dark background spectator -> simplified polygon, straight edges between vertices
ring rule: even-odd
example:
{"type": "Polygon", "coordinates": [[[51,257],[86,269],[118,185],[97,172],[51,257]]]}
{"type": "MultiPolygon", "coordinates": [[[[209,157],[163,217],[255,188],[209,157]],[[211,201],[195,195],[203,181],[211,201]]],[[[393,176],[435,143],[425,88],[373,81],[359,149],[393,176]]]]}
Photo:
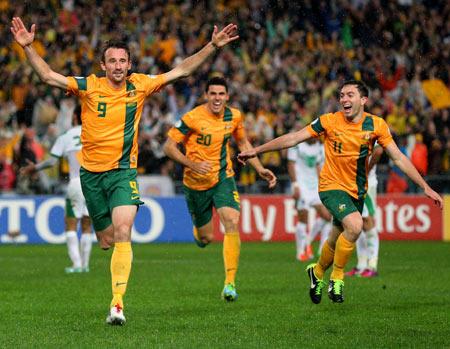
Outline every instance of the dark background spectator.
{"type": "MultiPolygon", "coordinates": [[[[448,1],[426,0],[419,1],[367,0],[272,1],[268,0],[197,2],[175,0],[157,1],[136,0],[116,2],[97,0],[49,1],[39,0],[21,3],[4,0],[0,18],[0,110],[6,131],[20,135],[23,127],[33,127],[38,135],[37,142],[42,142],[50,125],[67,109],[64,95],[43,86],[26,63],[23,51],[13,43],[9,30],[11,18],[20,15],[28,26],[35,22],[39,28],[35,46],[55,70],[67,75],[85,76],[93,73],[102,74],[97,62],[102,42],[114,37],[122,37],[130,43],[135,71],[157,74],[169,70],[175,62],[199,49],[209,38],[211,25],[232,22],[239,24],[240,41],[216,55],[212,68],[206,67],[186,82],[179,83],[147,101],[140,127],[140,173],[169,173],[180,180],[180,170],[162,155],[161,146],[167,129],[180,115],[185,104],[202,103],[203,84],[211,74],[224,74],[230,82],[230,94],[234,105],[245,112],[250,139],[256,144],[289,131],[299,123],[305,125],[321,114],[338,108],[336,89],[341,81],[348,78],[362,78],[371,88],[369,111],[386,118],[394,134],[403,141],[408,157],[415,146],[414,134],[421,134],[428,154],[428,175],[439,177],[441,191],[450,192],[449,165],[450,96],[440,107],[434,106],[422,83],[427,80],[439,81],[447,92],[450,85],[450,5],[448,1]]],[[[284,153],[265,155],[263,159],[282,178],[286,174],[284,153]]],[[[245,169],[242,181],[243,191],[259,190],[250,172],[245,169]]],[[[388,160],[384,157],[380,167],[380,187],[384,191],[389,168],[388,160]]],[[[62,126],[57,126],[58,132],[65,132],[62,126]]]]}

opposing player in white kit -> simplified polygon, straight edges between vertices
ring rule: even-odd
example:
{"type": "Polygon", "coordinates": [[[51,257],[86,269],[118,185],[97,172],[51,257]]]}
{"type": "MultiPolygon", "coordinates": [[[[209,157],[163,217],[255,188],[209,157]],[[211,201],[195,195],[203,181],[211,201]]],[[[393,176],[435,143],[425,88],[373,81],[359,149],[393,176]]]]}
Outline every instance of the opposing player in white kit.
{"type": "Polygon", "coordinates": [[[293,196],[296,201],[296,208],[298,212],[298,222],[296,226],[296,236],[297,258],[301,261],[311,260],[314,256],[310,245],[320,231],[321,233],[321,241],[319,251],[326,240],[331,229],[331,215],[321,202],[318,193],[318,178],[320,169],[324,159],[324,154],[323,145],[313,137],[312,139],[288,149],[288,171],[292,184],[293,196]],[[314,223],[310,233],[307,235],[308,213],[308,208],[315,208],[318,216],[314,223]]]}
{"type": "Polygon", "coordinates": [[[91,228],[91,222],[89,217],[81,187],[79,174],[80,168],[78,157],[81,153],[81,143],[80,139],[81,129],[81,109],[78,105],[74,112],[73,119],[73,127],[57,138],[55,143],[51,149],[50,154],[53,155],[49,159],[37,164],[30,163],[25,167],[20,170],[22,174],[27,174],[54,166],[60,157],[67,157],[69,164],[69,182],[66,195],[65,222],[65,231],[69,257],[70,257],[73,266],[65,268],[65,273],[77,273],[89,271],[89,261],[92,247],[91,228]],[[82,234],[79,243],[77,232],[77,226],[80,219],[82,234]]]}
{"type": "Polygon", "coordinates": [[[380,159],[384,149],[376,144],[369,162],[368,169],[369,173],[368,180],[368,189],[364,204],[362,215],[363,219],[363,230],[356,243],[357,259],[357,265],[350,271],[345,274],[348,276],[358,276],[368,278],[378,276],[378,271],[379,237],[375,222],[377,189],[378,182],[376,175],[376,165],[380,159]]]}

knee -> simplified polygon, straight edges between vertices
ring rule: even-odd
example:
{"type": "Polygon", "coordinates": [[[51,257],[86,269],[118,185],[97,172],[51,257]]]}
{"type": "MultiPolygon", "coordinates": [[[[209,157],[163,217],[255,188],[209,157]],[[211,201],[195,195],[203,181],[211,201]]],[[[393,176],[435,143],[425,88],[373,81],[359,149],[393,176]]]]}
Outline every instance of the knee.
{"type": "Polygon", "coordinates": [[[344,229],[346,233],[348,239],[353,242],[357,240],[361,232],[363,227],[363,223],[362,218],[355,218],[345,224],[344,225],[344,229]]]}
{"type": "Polygon", "coordinates": [[[232,215],[234,216],[226,217],[224,218],[223,223],[224,227],[227,232],[231,231],[235,231],[238,229],[239,221],[239,215],[232,215]]]}
{"type": "Polygon", "coordinates": [[[120,242],[129,241],[131,237],[131,226],[130,226],[127,224],[121,224],[114,227],[114,239],[116,242],[120,242]]]}

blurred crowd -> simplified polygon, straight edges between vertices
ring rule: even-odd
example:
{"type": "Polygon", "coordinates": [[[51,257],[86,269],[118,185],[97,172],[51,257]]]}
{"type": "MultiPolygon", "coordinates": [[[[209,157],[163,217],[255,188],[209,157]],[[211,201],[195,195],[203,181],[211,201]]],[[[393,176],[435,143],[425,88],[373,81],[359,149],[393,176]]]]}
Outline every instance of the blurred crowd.
{"type": "MultiPolygon", "coordinates": [[[[18,170],[30,161],[37,162],[45,159],[56,137],[68,129],[76,100],[40,82],[26,61],[23,50],[13,42],[9,24],[13,16],[20,16],[28,28],[36,22],[36,37],[34,46],[54,70],[65,75],[77,76],[100,75],[99,54],[103,42],[112,38],[122,38],[128,42],[132,53],[133,71],[156,74],[168,71],[184,58],[194,53],[209,41],[214,23],[220,27],[231,22],[238,24],[240,40],[221,51],[190,78],[180,81],[147,100],[141,120],[139,173],[169,175],[178,181],[181,177],[181,168],[165,157],[162,148],[168,128],[187,111],[201,102],[205,81],[214,74],[224,75],[229,81],[230,104],[244,111],[247,132],[251,141],[255,145],[304,126],[321,114],[339,109],[336,89],[343,80],[351,78],[362,79],[372,90],[367,110],[386,119],[399,145],[424,176],[449,175],[450,138],[449,134],[450,100],[433,105],[422,82],[432,80],[431,93],[450,88],[450,2],[443,0],[339,0],[272,1],[268,0],[193,1],[101,0],[38,0],[18,2],[10,0],[0,0],[0,172],[0,192],[37,193],[53,192],[68,169],[62,161],[59,169],[38,175],[33,179],[21,178],[18,170]]],[[[384,157],[379,172],[387,178],[383,191],[407,191],[409,185],[384,157]]],[[[265,166],[282,176],[286,173],[284,152],[262,154],[261,159],[265,166]]],[[[251,188],[257,179],[252,169],[236,166],[240,187],[251,188]]],[[[437,190],[447,191],[445,186],[437,190]]]]}

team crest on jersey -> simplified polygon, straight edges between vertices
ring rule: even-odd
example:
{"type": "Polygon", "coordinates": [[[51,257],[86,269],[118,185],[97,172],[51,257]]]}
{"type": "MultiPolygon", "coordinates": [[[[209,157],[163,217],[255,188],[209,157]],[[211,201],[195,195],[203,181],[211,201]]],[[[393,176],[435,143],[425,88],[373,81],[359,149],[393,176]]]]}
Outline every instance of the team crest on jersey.
{"type": "Polygon", "coordinates": [[[367,140],[367,141],[371,139],[371,134],[372,133],[368,132],[364,134],[362,138],[365,140],[367,140]]]}
{"type": "Polygon", "coordinates": [[[228,130],[232,129],[232,125],[228,124],[226,124],[224,128],[226,129],[224,130],[228,130]]]}
{"type": "Polygon", "coordinates": [[[127,97],[135,97],[136,95],[136,90],[132,90],[128,92],[127,97]]]}
{"type": "Polygon", "coordinates": [[[130,159],[132,163],[135,163],[136,162],[136,158],[134,155],[130,157],[132,158],[130,159]]]}
{"type": "Polygon", "coordinates": [[[346,204],[339,204],[338,208],[339,212],[343,212],[346,208],[346,204]]]}

